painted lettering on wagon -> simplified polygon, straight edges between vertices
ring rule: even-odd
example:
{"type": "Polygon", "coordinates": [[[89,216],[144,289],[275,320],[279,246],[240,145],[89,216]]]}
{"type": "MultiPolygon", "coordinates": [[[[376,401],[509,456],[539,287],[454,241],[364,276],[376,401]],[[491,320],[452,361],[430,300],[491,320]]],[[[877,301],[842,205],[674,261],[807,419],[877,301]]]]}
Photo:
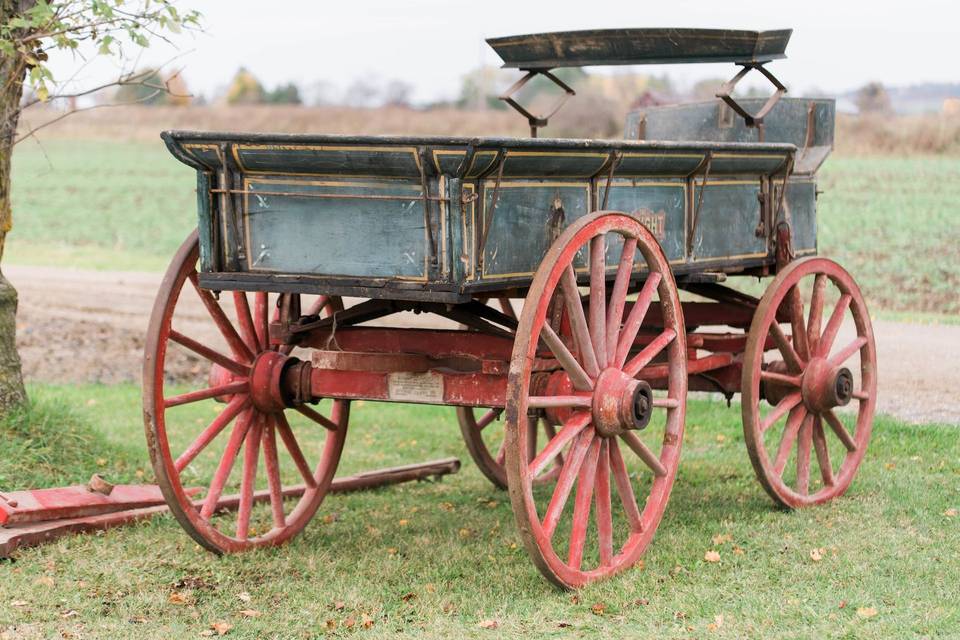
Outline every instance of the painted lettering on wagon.
{"type": "Polygon", "coordinates": [[[656,238],[657,240],[662,242],[666,237],[665,225],[666,217],[665,211],[661,210],[656,213],[648,209],[641,208],[633,212],[633,216],[637,218],[656,238]]]}

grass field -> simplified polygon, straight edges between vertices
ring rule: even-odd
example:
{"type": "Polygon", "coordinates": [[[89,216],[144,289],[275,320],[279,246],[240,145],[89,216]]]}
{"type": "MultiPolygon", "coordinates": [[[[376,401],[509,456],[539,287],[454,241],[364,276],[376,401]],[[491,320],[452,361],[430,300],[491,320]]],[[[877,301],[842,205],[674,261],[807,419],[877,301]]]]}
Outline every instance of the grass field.
{"type": "MultiPolygon", "coordinates": [[[[158,139],[155,143],[60,140],[45,143],[42,149],[30,141],[17,148],[14,164],[14,230],[8,242],[7,260],[13,263],[119,270],[161,270],[195,222],[195,184],[192,171],[172,158],[158,139]]],[[[960,157],[835,157],[828,160],[822,172],[819,206],[819,241],[821,254],[839,260],[861,283],[873,309],[909,315],[960,313],[960,273],[956,269],[960,232],[952,203],[960,202],[960,157]]]]}
{"type": "MultiPolygon", "coordinates": [[[[198,637],[216,623],[232,625],[228,637],[508,637],[829,638],[956,637],[960,622],[960,516],[960,441],[951,427],[905,425],[878,418],[870,451],[850,494],[830,506],[793,513],[776,510],[757,484],[743,447],[738,408],[701,400],[691,405],[680,473],[668,511],[643,567],[575,594],[559,592],[542,580],[519,545],[507,496],[491,487],[466,456],[450,409],[355,403],[343,472],[458,454],[465,462],[460,474],[436,483],[420,483],[366,493],[329,497],[306,533],[284,548],[219,559],[200,551],[169,517],[101,535],[64,538],[49,546],[20,552],[15,562],[0,562],[0,638],[198,637]],[[719,563],[704,562],[707,550],[719,551],[719,563]]],[[[84,481],[95,470],[120,481],[148,477],[140,425],[139,390],[131,386],[40,387],[31,389],[35,404],[28,414],[6,418],[2,426],[5,456],[0,457],[0,485],[5,487],[84,481]]]]}

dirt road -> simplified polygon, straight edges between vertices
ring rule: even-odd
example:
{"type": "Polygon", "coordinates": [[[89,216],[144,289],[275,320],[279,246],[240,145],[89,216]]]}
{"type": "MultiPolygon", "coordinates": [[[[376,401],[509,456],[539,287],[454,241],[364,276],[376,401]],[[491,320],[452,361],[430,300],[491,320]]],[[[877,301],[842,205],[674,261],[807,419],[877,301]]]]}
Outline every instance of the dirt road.
{"type": "MultiPolygon", "coordinates": [[[[38,267],[6,266],[3,271],[21,293],[18,338],[26,375],[30,380],[52,382],[139,382],[144,333],[161,276],[147,273],[78,271],[38,267]]],[[[877,320],[875,324],[879,363],[879,410],[912,422],[942,422],[960,424],[960,343],[960,326],[917,325],[877,320]]]]}

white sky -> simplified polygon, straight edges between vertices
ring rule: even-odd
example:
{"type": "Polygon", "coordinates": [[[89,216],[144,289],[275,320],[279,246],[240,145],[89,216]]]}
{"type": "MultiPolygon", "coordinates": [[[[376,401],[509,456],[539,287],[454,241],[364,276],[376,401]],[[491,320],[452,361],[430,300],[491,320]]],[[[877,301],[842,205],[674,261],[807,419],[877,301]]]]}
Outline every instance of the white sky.
{"type": "MultiPolygon", "coordinates": [[[[813,87],[833,92],[859,87],[867,81],[879,80],[890,86],[927,82],[960,82],[960,0],[867,1],[859,0],[558,0],[538,2],[501,0],[462,2],[435,0],[292,0],[268,2],[249,0],[180,0],[179,6],[201,10],[207,31],[176,37],[182,56],[173,65],[182,68],[190,90],[208,95],[225,85],[238,67],[247,66],[267,88],[291,81],[306,87],[321,81],[342,89],[361,76],[401,80],[414,86],[415,102],[456,97],[462,74],[482,64],[499,65],[499,59],[483,40],[487,37],[546,31],[620,27],[722,27],[748,29],[794,28],[786,60],[772,63],[770,68],[798,94],[813,87]]],[[[732,65],[677,65],[643,70],[658,74],[666,71],[683,85],[701,78],[732,75],[732,65]]],[[[87,83],[105,80],[116,74],[116,63],[93,61],[78,79],[87,83]]],[[[146,50],[139,59],[142,65],[163,63],[178,53],[163,43],[146,50]]],[[[77,67],[76,60],[61,54],[53,58],[53,69],[59,80],[69,77],[77,67]]]]}

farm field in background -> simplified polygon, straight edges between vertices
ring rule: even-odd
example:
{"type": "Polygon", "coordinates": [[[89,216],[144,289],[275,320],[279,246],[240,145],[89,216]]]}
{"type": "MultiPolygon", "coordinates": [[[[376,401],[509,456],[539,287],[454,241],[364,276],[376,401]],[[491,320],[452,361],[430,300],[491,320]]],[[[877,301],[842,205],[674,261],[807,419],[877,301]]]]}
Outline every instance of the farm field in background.
{"type": "MultiPolygon", "coordinates": [[[[40,146],[30,140],[18,146],[14,160],[14,231],[9,238],[6,259],[12,263],[112,270],[161,271],[195,222],[194,173],[171,157],[159,140],[122,142],[52,139],[40,146]]],[[[953,156],[833,156],[821,171],[819,210],[820,253],[844,264],[857,278],[873,308],[911,319],[960,313],[960,273],[954,268],[960,232],[949,203],[960,201],[960,158],[953,156]]]]}
{"type": "MultiPolygon", "coordinates": [[[[16,629],[27,637],[76,636],[196,637],[216,622],[232,625],[229,637],[251,638],[280,633],[285,637],[343,636],[362,631],[365,637],[485,637],[543,635],[742,638],[767,636],[789,628],[791,638],[935,636],[952,635],[959,623],[960,530],[958,526],[960,443],[952,426],[908,426],[883,417],[877,420],[870,452],[848,496],[827,506],[793,513],[776,509],[756,482],[744,448],[738,407],[717,402],[691,401],[680,471],[667,513],[642,567],[574,594],[558,592],[539,577],[518,540],[507,494],[494,489],[465,455],[451,408],[354,403],[342,472],[454,455],[465,459],[461,472],[440,482],[410,484],[373,492],[330,496],[305,533],[283,548],[219,558],[200,550],[169,516],[97,536],[67,537],[45,548],[21,551],[0,585],[0,629],[30,620],[16,629]],[[708,550],[718,551],[720,562],[704,561],[708,550]]],[[[31,388],[34,406],[29,416],[4,420],[5,445],[18,453],[0,459],[4,487],[79,482],[96,469],[118,480],[151,479],[143,443],[138,389],[130,385],[31,388]]]]}

